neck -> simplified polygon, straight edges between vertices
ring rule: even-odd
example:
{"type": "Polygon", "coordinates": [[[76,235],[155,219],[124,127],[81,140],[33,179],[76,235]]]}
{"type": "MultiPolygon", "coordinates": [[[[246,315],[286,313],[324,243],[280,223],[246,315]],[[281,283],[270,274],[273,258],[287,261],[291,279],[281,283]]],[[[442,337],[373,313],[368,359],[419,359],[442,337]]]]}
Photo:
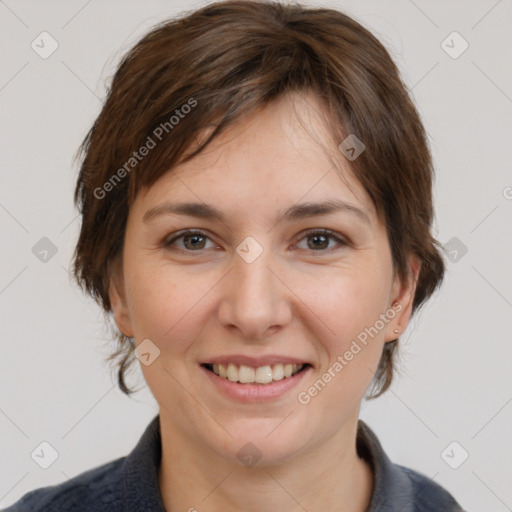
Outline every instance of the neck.
{"type": "Polygon", "coordinates": [[[355,444],[357,425],[357,419],[326,442],[282,463],[263,466],[245,467],[236,462],[215,455],[200,447],[184,433],[172,429],[172,425],[162,421],[161,415],[162,459],[159,474],[159,484],[166,512],[210,510],[258,512],[262,510],[310,511],[365,512],[369,506],[374,482],[373,473],[369,465],[358,457],[355,444]]]}

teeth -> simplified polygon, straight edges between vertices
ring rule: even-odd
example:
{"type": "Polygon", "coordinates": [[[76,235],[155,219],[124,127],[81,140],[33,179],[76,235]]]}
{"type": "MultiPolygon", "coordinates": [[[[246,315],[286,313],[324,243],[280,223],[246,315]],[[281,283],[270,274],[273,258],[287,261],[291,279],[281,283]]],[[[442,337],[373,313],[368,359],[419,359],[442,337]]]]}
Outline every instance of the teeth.
{"type": "Polygon", "coordinates": [[[284,378],[284,369],[282,364],[277,364],[273,366],[272,373],[272,379],[276,381],[281,380],[284,378]]]}
{"type": "Polygon", "coordinates": [[[264,366],[262,367],[258,367],[255,372],[255,382],[262,384],[266,384],[272,382],[272,368],[269,366],[264,366]]]}
{"type": "Polygon", "coordinates": [[[230,381],[237,382],[238,380],[238,368],[234,365],[230,363],[229,365],[228,363],[227,373],[227,377],[230,381]]]}
{"type": "Polygon", "coordinates": [[[251,383],[255,382],[255,372],[254,368],[242,365],[239,367],[238,374],[238,381],[242,383],[251,383]]]}
{"type": "Polygon", "coordinates": [[[222,364],[212,364],[213,373],[221,377],[226,378],[232,382],[268,384],[274,381],[278,381],[295,374],[302,369],[305,365],[291,364],[282,364],[268,365],[256,368],[243,365],[237,365],[230,363],[226,365],[222,364]]]}
{"type": "Polygon", "coordinates": [[[214,367],[214,372],[222,377],[227,378],[227,369],[224,365],[220,364],[218,366],[218,372],[215,372],[215,364],[214,367]]]}

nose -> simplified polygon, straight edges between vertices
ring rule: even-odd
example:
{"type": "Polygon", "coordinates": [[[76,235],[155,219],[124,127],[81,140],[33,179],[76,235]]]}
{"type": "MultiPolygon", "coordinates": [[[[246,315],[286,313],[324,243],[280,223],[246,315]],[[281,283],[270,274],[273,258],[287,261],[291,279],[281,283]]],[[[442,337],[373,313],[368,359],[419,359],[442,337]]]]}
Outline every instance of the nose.
{"type": "Polygon", "coordinates": [[[219,320],[224,327],[233,331],[238,330],[236,337],[248,340],[262,340],[286,326],[291,321],[291,302],[292,294],[287,287],[283,269],[273,256],[270,249],[264,248],[261,254],[253,261],[245,258],[236,252],[233,257],[233,268],[223,280],[223,284],[218,312],[219,320]]]}

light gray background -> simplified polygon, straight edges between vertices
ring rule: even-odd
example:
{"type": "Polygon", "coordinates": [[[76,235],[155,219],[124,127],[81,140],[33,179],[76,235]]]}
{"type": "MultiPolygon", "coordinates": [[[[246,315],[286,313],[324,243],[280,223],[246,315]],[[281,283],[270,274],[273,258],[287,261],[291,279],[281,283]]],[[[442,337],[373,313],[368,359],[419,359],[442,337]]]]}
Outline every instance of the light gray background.
{"type": "MultiPolygon", "coordinates": [[[[0,0],[0,37],[3,63],[0,69],[1,165],[0,212],[2,250],[0,256],[1,359],[0,442],[0,506],[7,506],[33,488],[59,483],[86,470],[129,453],[158,408],[147,389],[129,399],[120,392],[103,359],[112,346],[99,308],[80,293],[67,274],[79,223],[71,200],[77,170],[71,158],[99,111],[106,81],[122,53],[155,23],[182,10],[201,6],[201,1],[26,1],[0,0]],[[31,452],[44,440],[60,453],[54,464],[44,471],[31,459],[31,452]],[[43,30],[49,32],[60,46],[48,59],[42,59],[30,46],[43,30]],[[58,253],[44,264],[31,251],[40,238],[47,237],[58,247],[58,253]]],[[[510,170],[512,143],[511,1],[344,1],[316,3],[341,8],[375,31],[392,53],[411,89],[429,134],[437,170],[436,197],[438,239],[444,244],[454,237],[467,247],[467,253],[449,264],[444,286],[402,338],[403,370],[386,396],[363,406],[362,417],[375,430],[391,459],[398,463],[415,468],[448,488],[468,511],[512,511],[512,409],[510,324],[512,303],[510,262],[512,254],[512,177],[510,170]],[[469,48],[455,60],[440,45],[455,30],[469,43],[469,48]],[[447,454],[456,462],[466,449],[470,457],[457,469],[452,469],[440,455],[453,440],[460,444],[447,454]]],[[[456,53],[463,41],[451,38],[447,42],[456,53]]]]}

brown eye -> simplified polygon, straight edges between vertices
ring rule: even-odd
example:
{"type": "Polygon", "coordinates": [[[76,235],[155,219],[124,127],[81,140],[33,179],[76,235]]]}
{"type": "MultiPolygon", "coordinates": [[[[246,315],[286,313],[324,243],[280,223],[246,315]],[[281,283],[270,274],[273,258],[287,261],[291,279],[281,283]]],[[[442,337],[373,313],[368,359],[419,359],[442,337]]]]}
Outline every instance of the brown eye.
{"type": "Polygon", "coordinates": [[[312,234],[314,235],[310,235],[306,238],[312,243],[308,243],[308,247],[315,250],[318,249],[324,249],[328,248],[329,242],[329,237],[323,234],[312,234]]]}
{"type": "Polygon", "coordinates": [[[345,241],[331,233],[330,231],[320,230],[309,232],[300,240],[307,240],[307,249],[318,252],[323,252],[332,249],[329,245],[330,241],[334,241],[338,243],[338,245],[344,246],[348,244],[345,241]]]}
{"type": "Polygon", "coordinates": [[[164,242],[165,247],[169,247],[173,246],[181,250],[190,252],[199,251],[206,249],[205,245],[207,240],[209,240],[209,237],[203,233],[198,231],[188,231],[182,233],[171,240],[164,242]],[[182,241],[182,245],[176,243],[179,241],[182,241]]]}
{"type": "MultiPolygon", "coordinates": [[[[211,239],[204,233],[200,231],[186,231],[179,234],[170,240],[164,242],[164,246],[172,249],[176,249],[185,252],[199,252],[213,247],[207,247],[207,241],[211,239]]],[[[315,252],[327,252],[336,247],[336,243],[340,247],[348,245],[346,241],[335,235],[329,231],[323,230],[317,230],[306,233],[300,241],[307,240],[307,247],[302,247],[303,249],[315,252]],[[333,248],[331,242],[335,242],[333,248]]]]}

